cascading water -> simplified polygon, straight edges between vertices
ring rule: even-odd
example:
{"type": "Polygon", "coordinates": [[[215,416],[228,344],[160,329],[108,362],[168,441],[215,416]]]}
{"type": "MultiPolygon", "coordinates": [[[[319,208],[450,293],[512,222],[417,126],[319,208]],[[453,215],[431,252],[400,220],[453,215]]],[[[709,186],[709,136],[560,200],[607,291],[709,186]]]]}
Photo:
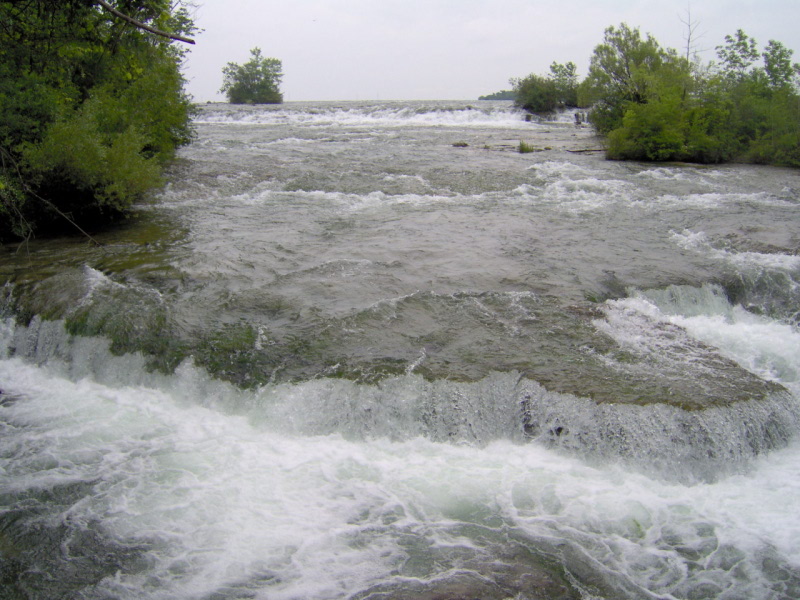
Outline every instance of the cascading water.
{"type": "Polygon", "coordinates": [[[292,104],[270,107],[202,106],[197,117],[198,139],[184,151],[167,188],[124,227],[102,235],[99,250],[76,240],[39,241],[3,251],[0,267],[4,282],[0,335],[0,598],[167,599],[641,599],[790,599],[800,597],[800,486],[799,175],[796,171],[750,166],[662,166],[605,162],[589,129],[562,122],[528,123],[505,102],[292,104]],[[518,154],[520,139],[539,152],[518,154]]]}

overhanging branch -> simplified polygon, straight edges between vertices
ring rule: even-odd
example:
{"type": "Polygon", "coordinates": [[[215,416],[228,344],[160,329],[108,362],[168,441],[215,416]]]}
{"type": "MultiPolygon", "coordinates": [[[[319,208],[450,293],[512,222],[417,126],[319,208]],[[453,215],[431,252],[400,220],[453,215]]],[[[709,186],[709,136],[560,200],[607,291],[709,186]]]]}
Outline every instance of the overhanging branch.
{"type": "Polygon", "coordinates": [[[121,12],[103,0],[95,0],[99,5],[109,12],[141,29],[160,36],[174,40],[190,44],[195,44],[195,40],[174,34],[168,33],[149,26],[121,12]]]}

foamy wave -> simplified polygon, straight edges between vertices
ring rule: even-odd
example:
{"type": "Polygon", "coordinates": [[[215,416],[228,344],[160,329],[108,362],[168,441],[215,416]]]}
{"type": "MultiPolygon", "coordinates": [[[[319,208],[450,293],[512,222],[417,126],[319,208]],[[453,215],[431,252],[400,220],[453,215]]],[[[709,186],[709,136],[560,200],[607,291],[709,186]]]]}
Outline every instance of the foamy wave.
{"type": "Polygon", "coordinates": [[[552,204],[563,210],[574,213],[594,212],[617,202],[632,203],[636,197],[634,185],[621,180],[601,178],[597,177],[597,171],[565,161],[548,161],[528,167],[539,185],[525,184],[516,188],[513,192],[517,198],[536,203],[552,204]]]}
{"type": "Polygon", "coordinates": [[[715,247],[704,232],[697,232],[685,231],[680,233],[673,232],[672,236],[674,241],[682,248],[705,253],[714,259],[725,262],[740,269],[763,268],[790,271],[800,269],[800,256],[796,255],[773,252],[754,252],[750,251],[738,252],[715,247]]]}
{"type": "Polygon", "coordinates": [[[720,286],[709,285],[699,288],[684,286],[671,286],[664,290],[639,291],[630,298],[609,302],[606,307],[608,320],[598,322],[598,326],[625,346],[640,351],[666,353],[676,347],[681,353],[686,351],[675,341],[680,339],[672,331],[660,332],[658,325],[677,326],[697,340],[716,348],[725,356],[733,360],[742,367],[763,378],[781,383],[798,393],[800,381],[800,332],[792,325],[749,312],[739,305],[731,305],[720,286]]]}
{"type": "Polygon", "coordinates": [[[704,193],[690,194],[683,196],[669,194],[658,197],[656,201],[661,205],[687,207],[702,208],[715,208],[738,204],[748,203],[752,203],[769,205],[778,202],[782,203],[784,202],[765,192],[751,193],[715,193],[704,193]]]}
{"type": "MultiPolygon", "coordinates": [[[[309,107],[299,106],[262,107],[218,105],[202,107],[199,115],[194,118],[196,124],[267,125],[291,125],[390,126],[408,126],[461,127],[465,126],[484,127],[518,127],[525,124],[524,113],[511,107],[476,107],[469,105],[422,105],[418,106],[377,104],[371,105],[357,104],[353,106],[309,107]]],[[[526,126],[535,127],[531,122],[526,126]]]]}
{"type": "Polygon", "coordinates": [[[684,181],[688,179],[685,168],[657,167],[655,168],[650,168],[636,174],[636,177],[653,179],[663,181],[673,181],[675,180],[684,181]]]}
{"type": "MultiPolygon", "coordinates": [[[[415,565],[435,561],[439,571],[480,567],[480,555],[510,557],[520,538],[565,560],[568,572],[580,572],[580,581],[604,581],[599,575],[617,571],[623,584],[606,580],[604,597],[665,597],[683,589],[705,589],[710,579],[719,590],[741,589],[742,579],[724,569],[692,572],[687,552],[711,561],[724,559],[723,547],[750,576],[745,582],[753,598],[773,597],[760,565],[771,556],[780,564],[800,557],[800,523],[786,508],[800,501],[797,445],[763,458],[757,472],[694,487],[661,482],[611,464],[592,466],[540,445],[498,440],[484,446],[438,443],[417,436],[395,441],[382,435],[356,441],[341,434],[296,435],[290,425],[316,416],[337,398],[363,421],[371,419],[382,399],[392,399],[400,410],[431,385],[418,377],[402,377],[376,388],[339,380],[319,380],[246,392],[215,382],[188,364],[171,377],[141,373],[142,384],[110,385],[90,379],[66,380],[45,367],[0,359],[0,378],[26,397],[0,405],[0,419],[10,427],[0,441],[8,469],[0,473],[5,493],[26,498],[67,489],[61,504],[43,516],[31,535],[47,535],[51,522],[73,534],[69,549],[75,553],[96,551],[87,543],[103,543],[109,548],[135,548],[142,556],[136,568],[122,569],[92,584],[96,596],[143,599],[226,596],[318,599],[355,595],[394,579],[428,578],[438,573],[415,570],[415,565]],[[224,397],[247,411],[219,410],[224,397]],[[283,415],[289,418],[280,430],[269,422],[283,415]]],[[[486,381],[475,391],[483,410],[492,387],[515,388],[515,376],[486,381]]],[[[471,386],[442,381],[434,391],[466,403],[471,386]]],[[[629,407],[627,413],[643,412],[670,423],[678,409],[629,407]]],[[[107,360],[124,363],[123,373],[142,370],[123,356],[107,360]]]]}

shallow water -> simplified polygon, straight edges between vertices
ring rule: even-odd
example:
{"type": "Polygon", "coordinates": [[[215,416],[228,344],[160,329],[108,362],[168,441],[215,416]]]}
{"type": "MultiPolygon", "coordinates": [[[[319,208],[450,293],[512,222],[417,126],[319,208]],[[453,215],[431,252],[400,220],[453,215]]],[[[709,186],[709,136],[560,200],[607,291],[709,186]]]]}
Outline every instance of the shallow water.
{"type": "Polygon", "coordinates": [[[203,106],[197,118],[198,139],[182,153],[168,186],[129,223],[100,237],[102,249],[74,240],[41,241],[2,251],[6,314],[0,339],[0,576],[10,598],[596,598],[794,598],[800,595],[800,524],[792,508],[800,496],[797,430],[800,423],[800,257],[800,176],[796,171],[752,166],[647,165],[604,161],[590,130],[564,122],[529,123],[506,103],[291,103],[277,107],[203,106]],[[540,151],[517,153],[521,139],[540,151]]]}

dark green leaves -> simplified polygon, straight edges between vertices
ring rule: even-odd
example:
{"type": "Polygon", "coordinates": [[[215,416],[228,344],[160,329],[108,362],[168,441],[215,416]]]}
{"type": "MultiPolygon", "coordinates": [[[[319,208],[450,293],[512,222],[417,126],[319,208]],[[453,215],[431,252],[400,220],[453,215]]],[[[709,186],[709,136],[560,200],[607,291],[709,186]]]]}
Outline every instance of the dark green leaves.
{"type": "Polygon", "coordinates": [[[512,79],[515,104],[520,107],[532,113],[541,114],[552,112],[559,108],[577,106],[577,88],[578,84],[577,67],[571,62],[564,64],[553,62],[550,67],[550,76],[541,76],[533,73],[523,79],[512,79]]]}
{"type": "MultiPolygon", "coordinates": [[[[0,239],[13,237],[23,223],[36,223],[57,229],[72,226],[64,222],[61,213],[71,213],[76,220],[124,213],[132,203],[161,182],[161,166],[191,137],[190,102],[184,93],[180,65],[183,49],[161,37],[147,33],[87,0],[0,0],[0,147],[3,157],[0,174],[7,188],[16,190],[12,201],[9,192],[0,197],[0,212],[12,216],[11,222],[0,220],[0,239]]],[[[113,7],[138,21],[177,34],[192,34],[194,27],[181,3],[170,0],[116,0],[113,7]]]]}
{"type": "Polygon", "coordinates": [[[279,89],[282,77],[282,63],[279,59],[262,57],[260,49],[257,47],[251,50],[251,59],[243,65],[230,62],[223,68],[223,84],[220,91],[226,94],[230,103],[237,104],[277,104],[283,101],[282,95],[279,89]]]}
{"type": "Polygon", "coordinates": [[[580,87],[587,90],[593,105],[591,120],[599,132],[608,135],[608,154],[609,158],[661,161],[721,162],[735,160],[800,167],[800,99],[795,85],[798,67],[791,62],[792,51],[772,40],[760,55],[755,41],[741,30],[725,38],[725,44],[717,48],[720,64],[704,67],[691,63],[672,50],[662,48],[650,36],[644,37],[623,23],[619,28],[608,27],[604,42],[595,48],[586,82],[580,87]],[[761,57],[765,66],[756,66],[761,57]]]}

